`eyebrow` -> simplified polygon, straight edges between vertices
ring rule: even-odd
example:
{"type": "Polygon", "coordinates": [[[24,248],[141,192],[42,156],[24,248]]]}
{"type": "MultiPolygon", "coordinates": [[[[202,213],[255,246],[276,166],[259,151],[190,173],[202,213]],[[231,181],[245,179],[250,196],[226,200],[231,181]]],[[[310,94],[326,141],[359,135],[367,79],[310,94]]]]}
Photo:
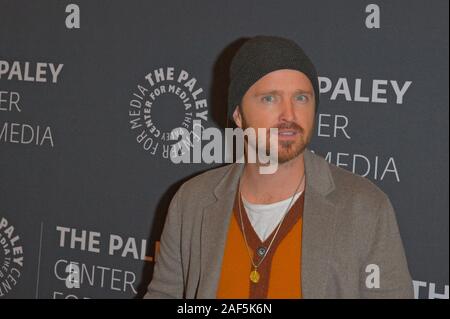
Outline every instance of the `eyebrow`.
{"type": "MultiPolygon", "coordinates": [[[[269,94],[277,94],[281,95],[282,93],[282,91],[278,90],[270,90],[272,91],[256,93],[254,96],[256,97],[259,96],[269,94]]],[[[308,94],[312,96],[313,95],[312,91],[306,90],[298,89],[293,93],[298,94],[308,94]]]]}

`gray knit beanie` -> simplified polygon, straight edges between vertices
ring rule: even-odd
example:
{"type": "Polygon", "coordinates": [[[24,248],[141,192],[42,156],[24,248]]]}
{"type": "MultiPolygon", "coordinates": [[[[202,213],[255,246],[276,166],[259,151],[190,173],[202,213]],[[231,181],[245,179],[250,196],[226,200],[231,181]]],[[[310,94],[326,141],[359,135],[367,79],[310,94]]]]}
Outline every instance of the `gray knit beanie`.
{"type": "Polygon", "coordinates": [[[273,71],[284,69],[290,69],[297,70],[305,74],[311,82],[314,90],[316,105],[316,113],[319,102],[319,85],[316,70],[313,64],[302,48],[292,41],[281,37],[271,36],[255,36],[247,41],[241,46],[232,60],[230,68],[230,82],[228,96],[228,117],[231,118],[236,106],[240,104],[243,96],[254,83],[265,75],[273,71]]]}

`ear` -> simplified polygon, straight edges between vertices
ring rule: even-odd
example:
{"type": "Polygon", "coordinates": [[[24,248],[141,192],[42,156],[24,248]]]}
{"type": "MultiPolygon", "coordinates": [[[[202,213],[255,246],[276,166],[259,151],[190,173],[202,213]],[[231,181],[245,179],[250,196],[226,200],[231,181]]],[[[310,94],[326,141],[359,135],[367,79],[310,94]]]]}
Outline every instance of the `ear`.
{"type": "Polygon", "coordinates": [[[237,127],[242,128],[242,116],[240,110],[240,109],[237,105],[233,113],[233,118],[237,126],[237,127]]]}

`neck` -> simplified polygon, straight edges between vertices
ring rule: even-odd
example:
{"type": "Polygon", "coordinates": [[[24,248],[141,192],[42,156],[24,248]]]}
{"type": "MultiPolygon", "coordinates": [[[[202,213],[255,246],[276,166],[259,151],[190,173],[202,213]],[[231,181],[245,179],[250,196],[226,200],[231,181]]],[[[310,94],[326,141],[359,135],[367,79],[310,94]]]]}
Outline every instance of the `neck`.
{"type": "Polygon", "coordinates": [[[272,174],[260,174],[259,165],[258,163],[246,163],[241,178],[241,193],[249,202],[257,204],[267,204],[283,200],[293,196],[295,191],[302,191],[303,189],[301,185],[298,189],[299,184],[303,177],[305,172],[304,163],[304,154],[302,153],[287,163],[279,164],[276,172],[272,174]]]}

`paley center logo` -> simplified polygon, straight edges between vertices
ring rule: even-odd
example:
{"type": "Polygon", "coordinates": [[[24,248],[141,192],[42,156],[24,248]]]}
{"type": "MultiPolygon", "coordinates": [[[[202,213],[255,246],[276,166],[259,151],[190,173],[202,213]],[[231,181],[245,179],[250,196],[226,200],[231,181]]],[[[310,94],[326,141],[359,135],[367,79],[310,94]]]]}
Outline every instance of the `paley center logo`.
{"type": "Polygon", "coordinates": [[[168,66],[156,68],[144,76],[141,82],[136,85],[131,94],[128,112],[130,127],[136,138],[137,143],[147,152],[152,155],[161,156],[166,159],[170,159],[170,149],[176,142],[171,137],[171,133],[174,128],[183,127],[192,133],[192,125],[194,120],[200,121],[202,126],[208,121],[208,105],[205,91],[198,83],[197,79],[184,69],[168,66]]]}
{"type": "Polygon", "coordinates": [[[13,227],[6,218],[0,216],[0,298],[3,297],[11,291],[17,284],[21,276],[21,272],[23,265],[23,249],[20,243],[20,236],[16,233],[14,225],[13,227]]]}

